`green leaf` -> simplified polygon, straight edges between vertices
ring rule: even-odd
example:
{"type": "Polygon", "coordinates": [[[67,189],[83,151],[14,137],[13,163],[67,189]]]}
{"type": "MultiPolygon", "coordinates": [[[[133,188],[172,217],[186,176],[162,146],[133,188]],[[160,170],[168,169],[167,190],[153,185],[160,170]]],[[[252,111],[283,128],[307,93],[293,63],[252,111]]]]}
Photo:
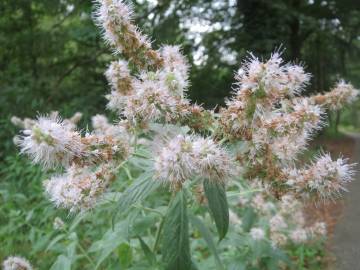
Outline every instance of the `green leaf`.
{"type": "Polygon", "coordinates": [[[127,269],[131,265],[133,257],[131,248],[129,244],[127,243],[122,243],[118,248],[118,254],[120,262],[121,268],[127,269]]]}
{"type": "Polygon", "coordinates": [[[146,172],[137,178],[129,188],[125,190],[119,201],[118,206],[113,216],[112,221],[113,226],[115,221],[116,216],[119,212],[123,212],[130,209],[131,205],[135,204],[142,201],[153,191],[160,186],[160,182],[152,179],[152,173],[146,172]]]}
{"type": "Polygon", "coordinates": [[[54,264],[51,266],[50,270],[71,270],[71,260],[65,256],[63,255],[59,255],[61,256],[58,256],[54,264]]]}
{"type": "Polygon", "coordinates": [[[151,250],[148,245],[144,242],[140,236],[138,238],[142,249],[144,252],[145,256],[150,264],[151,265],[153,265],[156,261],[156,257],[155,255],[151,250]]]}
{"type": "Polygon", "coordinates": [[[225,185],[221,183],[215,182],[208,180],[204,180],[204,187],[205,195],[207,199],[210,210],[215,222],[219,236],[219,240],[222,240],[225,236],[228,230],[229,224],[229,209],[225,189],[225,185]]]}
{"type": "Polygon", "coordinates": [[[166,216],[164,222],[162,242],[162,250],[163,260],[165,263],[165,270],[188,270],[193,268],[190,254],[189,233],[188,219],[186,205],[186,199],[185,195],[183,191],[179,191],[176,195],[171,202],[166,216]]]}
{"type": "Polygon", "coordinates": [[[48,245],[45,251],[49,251],[53,246],[66,237],[66,235],[64,234],[60,234],[56,236],[48,245]]]}
{"type": "Polygon", "coordinates": [[[242,226],[245,232],[249,232],[256,220],[256,214],[252,208],[247,208],[243,216],[242,222],[242,226]]]}
{"type": "Polygon", "coordinates": [[[201,219],[193,215],[190,215],[190,220],[193,225],[197,228],[206,242],[210,251],[213,253],[215,261],[216,264],[218,269],[224,270],[225,269],[221,261],[217,250],[210,231],[209,230],[202,221],[201,219]]]}
{"type": "Polygon", "coordinates": [[[99,254],[97,257],[96,268],[97,270],[102,263],[102,262],[110,256],[113,252],[115,250],[123,243],[126,243],[127,230],[126,221],[123,221],[116,224],[113,231],[111,228],[103,235],[102,239],[97,241],[93,243],[89,250],[89,252],[98,252],[99,254]]]}

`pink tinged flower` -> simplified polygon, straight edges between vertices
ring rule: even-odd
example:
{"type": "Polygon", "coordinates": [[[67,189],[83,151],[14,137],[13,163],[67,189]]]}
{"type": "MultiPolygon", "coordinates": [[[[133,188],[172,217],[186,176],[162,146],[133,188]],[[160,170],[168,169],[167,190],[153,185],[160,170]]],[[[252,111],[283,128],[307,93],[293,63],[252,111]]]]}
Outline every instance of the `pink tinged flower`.
{"type": "Polygon", "coordinates": [[[287,78],[287,87],[289,88],[289,92],[292,96],[300,94],[309,83],[311,76],[310,74],[305,72],[303,67],[299,65],[288,65],[286,66],[287,78]]]}
{"type": "Polygon", "coordinates": [[[188,136],[179,135],[169,141],[160,151],[155,161],[155,165],[156,177],[161,181],[165,183],[169,183],[171,188],[174,188],[178,185],[189,179],[193,174],[195,161],[194,159],[192,145],[192,138],[188,136]]]}
{"type": "Polygon", "coordinates": [[[31,270],[33,269],[31,265],[28,260],[24,259],[25,258],[14,256],[10,256],[12,257],[8,257],[3,263],[3,270],[31,270]]]}
{"type": "Polygon", "coordinates": [[[307,181],[307,185],[311,190],[319,193],[321,197],[325,198],[340,195],[341,191],[346,191],[346,184],[350,182],[353,178],[354,174],[354,164],[347,164],[347,160],[340,158],[334,161],[331,158],[330,154],[325,154],[318,157],[312,165],[308,168],[303,177],[305,177],[307,181]]]}
{"type": "Polygon", "coordinates": [[[294,230],[290,233],[290,239],[295,243],[300,244],[298,243],[303,243],[308,239],[308,235],[305,229],[299,228],[298,228],[294,230]]]}
{"type": "Polygon", "coordinates": [[[234,171],[234,167],[235,165],[232,161],[230,155],[222,148],[211,139],[199,137],[194,140],[193,145],[193,151],[198,172],[197,173],[203,177],[208,179],[212,181],[216,181],[225,182],[231,176],[234,171]]]}
{"type": "Polygon", "coordinates": [[[252,228],[250,231],[250,236],[255,240],[261,240],[265,238],[265,233],[263,229],[259,228],[252,228]]]}
{"type": "Polygon", "coordinates": [[[356,100],[358,98],[359,94],[359,90],[355,89],[351,84],[345,82],[345,81],[342,80],[338,82],[333,90],[327,94],[324,95],[328,97],[328,102],[330,109],[337,110],[341,108],[346,105],[350,104],[356,100]]]}
{"type": "Polygon", "coordinates": [[[69,209],[71,212],[82,211],[93,207],[99,198],[103,193],[109,184],[112,177],[111,168],[104,165],[98,168],[94,169],[90,167],[78,167],[74,165],[67,169],[66,174],[51,177],[50,179],[44,182],[45,191],[48,195],[50,200],[58,207],[69,209]]]}
{"type": "Polygon", "coordinates": [[[24,153],[30,156],[34,163],[38,163],[42,165],[46,168],[50,168],[61,165],[65,167],[69,165],[74,157],[81,156],[84,146],[81,141],[81,135],[76,131],[74,131],[72,126],[65,123],[59,118],[39,117],[31,129],[24,130],[19,144],[21,148],[21,153],[24,153]]]}

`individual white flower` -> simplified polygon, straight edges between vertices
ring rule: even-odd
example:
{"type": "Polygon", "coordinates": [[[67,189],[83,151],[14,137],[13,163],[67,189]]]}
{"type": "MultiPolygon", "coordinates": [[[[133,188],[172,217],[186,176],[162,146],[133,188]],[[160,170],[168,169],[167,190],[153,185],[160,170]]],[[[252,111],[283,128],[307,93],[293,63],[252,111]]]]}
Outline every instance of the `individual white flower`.
{"type": "Polygon", "coordinates": [[[196,167],[193,152],[193,147],[192,140],[191,136],[179,135],[169,141],[160,151],[155,159],[155,165],[156,177],[161,181],[169,183],[171,188],[175,188],[179,185],[193,176],[195,165],[196,167]]]}
{"type": "Polygon", "coordinates": [[[197,173],[201,175],[201,176],[210,180],[224,182],[232,175],[233,171],[233,166],[235,166],[230,157],[228,153],[212,140],[213,139],[207,138],[197,137],[193,143],[193,151],[197,168],[197,173]]]}
{"type": "Polygon", "coordinates": [[[110,85],[112,90],[110,94],[106,95],[106,97],[109,101],[107,105],[108,108],[114,111],[121,112],[126,105],[127,96],[131,95],[133,92],[133,82],[134,80],[129,71],[127,62],[122,60],[118,60],[120,61],[115,61],[110,64],[105,74],[106,77],[110,85]]]}
{"type": "Polygon", "coordinates": [[[288,227],[284,219],[281,215],[278,214],[274,216],[270,219],[270,230],[273,231],[280,231],[288,227]]]}
{"type": "MultiPolygon", "coordinates": [[[[120,41],[121,34],[126,35],[127,33],[126,31],[137,33],[139,32],[132,23],[132,19],[133,13],[132,7],[126,3],[122,0],[98,0],[98,8],[95,14],[97,22],[104,30],[104,38],[108,43],[116,48],[120,52],[124,49],[125,41],[120,41]],[[126,27],[131,29],[120,29],[126,27]]],[[[145,40],[142,40],[148,45],[149,47],[149,43],[145,40]]],[[[141,40],[144,38],[140,38],[141,40]]]]}
{"type": "Polygon", "coordinates": [[[78,167],[74,165],[67,169],[66,174],[51,177],[50,179],[44,182],[45,191],[46,191],[51,201],[58,207],[69,209],[72,212],[83,210],[93,207],[97,201],[109,184],[113,176],[110,167],[103,165],[96,169],[89,167],[78,167]]]}
{"type": "Polygon", "coordinates": [[[250,236],[255,240],[261,240],[265,238],[265,233],[263,229],[261,228],[252,228],[250,231],[250,236]]]}
{"type": "Polygon", "coordinates": [[[124,95],[128,95],[130,91],[131,93],[132,87],[132,79],[129,68],[128,69],[128,64],[126,61],[122,60],[117,60],[119,61],[112,61],[105,73],[105,75],[112,89],[124,95]]]}
{"type": "Polygon", "coordinates": [[[166,45],[161,48],[160,51],[162,57],[164,61],[164,65],[163,69],[159,74],[160,79],[171,92],[178,95],[182,97],[184,96],[184,92],[187,88],[189,84],[188,80],[189,66],[187,61],[182,54],[179,46],[172,46],[166,45]]]}
{"type": "Polygon", "coordinates": [[[289,94],[293,95],[297,95],[301,93],[303,90],[308,84],[310,80],[311,76],[310,74],[305,72],[303,66],[297,65],[287,65],[286,67],[287,81],[287,86],[289,89],[289,94]]]}
{"type": "Polygon", "coordinates": [[[81,141],[81,137],[79,133],[73,130],[71,126],[66,124],[59,118],[42,117],[41,115],[31,129],[23,131],[23,135],[19,144],[21,148],[21,152],[29,155],[33,162],[42,164],[46,168],[54,167],[60,165],[67,167],[69,165],[73,158],[81,156],[84,148],[84,146],[81,141]]]}
{"type": "Polygon", "coordinates": [[[24,259],[25,258],[14,256],[10,256],[12,257],[8,257],[3,263],[3,269],[6,270],[31,270],[33,269],[31,265],[28,260],[24,259]]]}
{"type": "Polygon", "coordinates": [[[184,97],[184,91],[187,90],[189,84],[188,82],[187,75],[183,75],[182,73],[177,70],[169,71],[165,69],[159,72],[159,79],[163,86],[169,90],[169,93],[182,98],[184,97]]]}
{"type": "Polygon", "coordinates": [[[61,229],[65,228],[65,224],[61,218],[60,217],[56,217],[54,220],[53,225],[54,229],[57,230],[63,230],[61,229]]]}
{"type": "Polygon", "coordinates": [[[293,242],[298,244],[300,243],[304,243],[308,238],[308,236],[306,230],[301,228],[298,228],[294,230],[290,233],[290,238],[293,242]]]}
{"type": "Polygon", "coordinates": [[[310,231],[313,235],[314,236],[321,237],[326,236],[327,232],[327,228],[326,223],[322,222],[317,222],[310,227],[310,231]]]}
{"type": "Polygon", "coordinates": [[[165,45],[160,49],[161,55],[164,61],[164,68],[170,71],[172,71],[176,70],[183,74],[183,75],[187,75],[188,73],[189,66],[187,61],[183,54],[182,55],[180,46],[175,46],[165,45]]]}
{"type": "Polygon", "coordinates": [[[317,192],[324,198],[339,195],[342,191],[346,191],[345,185],[350,182],[353,178],[354,172],[353,167],[355,166],[352,164],[347,164],[346,160],[339,158],[334,161],[331,158],[330,154],[324,154],[318,157],[315,161],[307,170],[302,172],[302,177],[305,178],[304,182],[306,182],[308,187],[312,190],[317,192]]]}

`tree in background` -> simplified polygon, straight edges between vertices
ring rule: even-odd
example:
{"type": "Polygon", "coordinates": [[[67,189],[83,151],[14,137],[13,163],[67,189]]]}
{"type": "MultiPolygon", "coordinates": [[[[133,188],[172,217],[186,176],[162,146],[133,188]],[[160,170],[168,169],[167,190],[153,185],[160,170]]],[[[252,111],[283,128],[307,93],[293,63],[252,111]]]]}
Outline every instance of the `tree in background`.
{"type": "MultiPolygon", "coordinates": [[[[360,19],[359,4],[351,0],[340,1],[276,0],[272,1],[258,0],[251,1],[247,0],[212,1],[200,0],[158,0],[150,1],[138,0],[134,4],[137,15],[136,19],[146,32],[152,36],[155,45],[180,43],[193,66],[191,75],[192,83],[189,93],[192,99],[210,108],[222,101],[224,96],[229,96],[235,64],[243,59],[247,50],[267,57],[274,48],[286,48],[284,58],[296,60],[302,59],[306,62],[308,71],[314,74],[312,85],[307,92],[326,91],[339,76],[358,84],[359,39],[360,19]]],[[[7,120],[13,115],[26,116],[29,111],[43,113],[55,107],[68,116],[74,113],[73,108],[80,106],[88,108],[84,118],[100,110],[105,103],[105,99],[102,95],[106,86],[103,70],[109,58],[107,49],[101,44],[99,36],[91,19],[92,3],[76,0],[49,1],[41,0],[27,1],[17,0],[13,1],[5,0],[0,3],[1,17],[0,22],[1,44],[0,59],[1,115],[7,116],[7,120]]],[[[5,131],[0,134],[2,141],[10,138],[10,132],[5,131]]],[[[8,130],[7,124],[3,123],[3,130],[8,130]]]]}

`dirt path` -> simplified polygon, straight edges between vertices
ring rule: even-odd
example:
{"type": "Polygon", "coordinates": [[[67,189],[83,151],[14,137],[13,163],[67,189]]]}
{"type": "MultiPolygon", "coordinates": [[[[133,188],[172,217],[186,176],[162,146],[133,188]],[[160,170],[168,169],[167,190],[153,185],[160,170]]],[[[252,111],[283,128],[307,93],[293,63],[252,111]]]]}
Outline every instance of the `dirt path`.
{"type": "Polygon", "coordinates": [[[332,243],[333,251],[336,257],[336,267],[334,264],[333,270],[360,270],[360,164],[360,134],[347,134],[355,140],[354,155],[354,160],[358,163],[357,168],[357,174],[354,181],[348,186],[349,192],[344,195],[344,207],[343,212],[338,222],[335,227],[332,243]]]}

